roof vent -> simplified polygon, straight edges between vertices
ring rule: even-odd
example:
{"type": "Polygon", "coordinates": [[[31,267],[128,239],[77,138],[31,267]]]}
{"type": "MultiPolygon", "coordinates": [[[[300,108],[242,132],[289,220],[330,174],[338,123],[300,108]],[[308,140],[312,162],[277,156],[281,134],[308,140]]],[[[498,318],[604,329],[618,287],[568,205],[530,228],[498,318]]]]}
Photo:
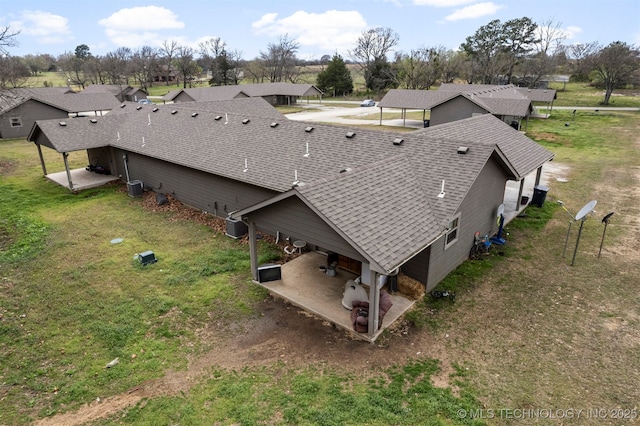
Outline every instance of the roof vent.
{"type": "Polygon", "coordinates": [[[126,104],[122,104],[121,103],[120,108],[125,108],[126,106],[126,104]]]}
{"type": "Polygon", "coordinates": [[[136,110],[138,110],[142,109],[142,106],[140,105],[139,104],[136,108],[136,110]]]}
{"type": "Polygon", "coordinates": [[[172,110],[171,113],[173,115],[174,115],[179,111],[175,110],[172,110]]]}
{"type": "Polygon", "coordinates": [[[154,107],[152,110],[154,112],[156,112],[160,109],[158,107],[154,107]]]}
{"type": "Polygon", "coordinates": [[[312,132],[314,128],[311,126],[309,126],[305,128],[305,132],[309,133],[312,132]]]}
{"type": "Polygon", "coordinates": [[[242,123],[245,124],[249,123],[250,121],[250,119],[243,119],[242,123]]]}
{"type": "Polygon", "coordinates": [[[459,154],[467,154],[469,150],[469,147],[463,146],[459,146],[457,152],[459,154]]]}
{"type": "Polygon", "coordinates": [[[198,114],[199,113],[195,112],[190,115],[195,118],[196,116],[197,118],[198,114]]]}
{"type": "Polygon", "coordinates": [[[89,120],[91,121],[90,122],[95,124],[96,122],[97,124],[97,119],[93,118],[89,120]]]}
{"type": "Polygon", "coordinates": [[[346,137],[350,139],[354,137],[356,134],[357,133],[350,131],[352,132],[348,132],[346,135],[346,137]]]}
{"type": "Polygon", "coordinates": [[[352,170],[352,169],[348,167],[339,171],[341,172],[339,173],[344,173],[351,172],[352,170]]]}
{"type": "Polygon", "coordinates": [[[58,123],[60,124],[59,125],[63,127],[65,127],[67,125],[66,122],[62,121],[58,123]]]}
{"type": "Polygon", "coordinates": [[[217,121],[221,119],[223,117],[219,115],[217,116],[216,116],[213,118],[217,121]]]}
{"type": "Polygon", "coordinates": [[[276,122],[272,122],[270,125],[271,128],[274,128],[278,126],[280,124],[276,122]]]}
{"type": "Polygon", "coordinates": [[[395,140],[394,138],[393,145],[394,145],[398,146],[402,144],[404,141],[404,139],[400,138],[396,138],[395,140]]]}

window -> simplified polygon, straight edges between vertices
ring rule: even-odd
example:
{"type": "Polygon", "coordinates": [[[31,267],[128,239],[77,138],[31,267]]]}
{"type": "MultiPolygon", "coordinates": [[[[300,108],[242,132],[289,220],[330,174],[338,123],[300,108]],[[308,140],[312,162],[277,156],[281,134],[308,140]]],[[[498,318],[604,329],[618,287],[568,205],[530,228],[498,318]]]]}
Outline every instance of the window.
{"type": "Polygon", "coordinates": [[[447,232],[445,236],[445,250],[450,246],[456,242],[458,238],[458,234],[460,217],[460,213],[458,213],[449,223],[447,232]]]}
{"type": "Polygon", "coordinates": [[[11,127],[22,127],[21,117],[13,117],[11,118],[10,119],[10,123],[11,127]]]}

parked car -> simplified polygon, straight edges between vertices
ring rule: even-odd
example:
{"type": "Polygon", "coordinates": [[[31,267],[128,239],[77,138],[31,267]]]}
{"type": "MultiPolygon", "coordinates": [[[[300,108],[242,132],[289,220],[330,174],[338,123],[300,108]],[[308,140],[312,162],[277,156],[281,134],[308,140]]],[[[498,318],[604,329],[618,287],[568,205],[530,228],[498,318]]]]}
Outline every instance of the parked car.
{"type": "Polygon", "coordinates": [[[374,100],[370,99],[366,99],[359,105],[362,107],[375,107],[376,103],[374,100]]]}
{"type": "Polygon", "coordinates": [[[141,99],[137,101],[137,103],[142,104],[152,105],[154,103],[148,99],[144,98],[146,99],[141,99]]]}

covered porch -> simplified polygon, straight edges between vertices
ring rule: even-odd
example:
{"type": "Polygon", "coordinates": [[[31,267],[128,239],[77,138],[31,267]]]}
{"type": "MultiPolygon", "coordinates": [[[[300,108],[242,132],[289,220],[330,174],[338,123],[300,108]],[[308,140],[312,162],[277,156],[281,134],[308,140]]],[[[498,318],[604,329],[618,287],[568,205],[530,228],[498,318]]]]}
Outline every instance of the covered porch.
{"type": "Polygon", "coordinates": [[[546,162],[546,163],[519,181],[507,181],[505,186],[504,201],[504,208],[505,224],[510,222],[521,213],[529,204],[532,200],[535,187],[539,185],[548,186],[552,176],[554,167],[553,162],[546,162]],[[521,202],[523,197],[526,197],[526,203],[521,202]]]}
{"type": "Polygon", "coordinates": [[[102,186],[110,182],[116,181],[120,178],[116,176],[105,174],[100,174],[86,170],[85,167],[81,169],[68,169],[67,171],[45,174],[45,177],[51,181],[60,185],[74,192],[82,191],[83,190],[102,186]]]}
{"type": "MultiPolygon", "coordinates": [[[[320,270],[320,266],[326,264],[326,256],[320,252],[310,251],[302,254],[281,266],[281,280],[258,283],[268,290],[273,296],[281,298],[294,305],[321,318],[350,333],[356,338],[371,342],[375,341],[381,334],[414,305],[415,301],[397,292],[390,294],[393,305],[386,314],[383,319],[380,329],[373,334],[361,333],[354,331],[351,321],[351,311],[345,308],[342,304],[346,281],[356,279],[358,275],[338,267],[335,276],[331,276],[320,270]]],[[[370,286],[363,285],[368,293],[370,286]]]]}

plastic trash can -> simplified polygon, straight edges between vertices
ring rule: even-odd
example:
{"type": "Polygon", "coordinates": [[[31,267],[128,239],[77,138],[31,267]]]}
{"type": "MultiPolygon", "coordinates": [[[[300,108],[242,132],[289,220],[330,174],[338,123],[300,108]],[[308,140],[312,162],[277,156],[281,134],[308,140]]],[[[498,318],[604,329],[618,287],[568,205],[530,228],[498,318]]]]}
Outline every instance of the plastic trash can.
{"type": "Polygon", "coordinates": [[[532,204],[538,207],[543,207],[549,188],[543,185],[538,185],[534,187],[533,196],[531,203],[532,204]]]}

